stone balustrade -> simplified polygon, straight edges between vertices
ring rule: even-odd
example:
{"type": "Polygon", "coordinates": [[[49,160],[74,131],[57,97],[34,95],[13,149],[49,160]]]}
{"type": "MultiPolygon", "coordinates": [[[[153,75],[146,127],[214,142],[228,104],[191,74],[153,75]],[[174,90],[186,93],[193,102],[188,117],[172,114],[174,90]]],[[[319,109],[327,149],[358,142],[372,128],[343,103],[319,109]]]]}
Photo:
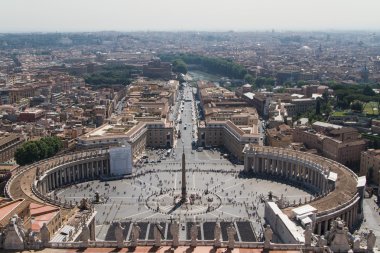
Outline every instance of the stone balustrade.
{"type": "MultiPolygon", "coordinates": [[[[314,252],[323,252],[323,247],[313,246],[306,246],[303,244],[288,244],[270,243],[269,247],[265,247],[264,242],[234,242],[234,248],[256,249],[262,249],[264,248],[274,250],[306,250],[314,252]]],[[[93,248],[118,248],[119,244],[115,241],[89,241],[87,242],[49,242],[47,247],[51,248],[64,249],[93,248]]],[[[203,240],[201,241],[197,241],[197,246],[205,246],[212,247],[216,244],[214,240],[203,240]]],[[[156,241],[152,240],[142,240],[138,242],[138,246],[154,246],[156,241]]],[[[179,241],[179,246],[191,247],[191,241],[189,240],[184,241],[179,241]]],[[[161,240],[161,246],[172,246],[173,241],[169,240],[161,240]]],[[[123,248],[131,247],[131,241],[123,241],[123,248]]],[[[228,241],[222,241],[220,247],[228,247],[228,241]]]]}

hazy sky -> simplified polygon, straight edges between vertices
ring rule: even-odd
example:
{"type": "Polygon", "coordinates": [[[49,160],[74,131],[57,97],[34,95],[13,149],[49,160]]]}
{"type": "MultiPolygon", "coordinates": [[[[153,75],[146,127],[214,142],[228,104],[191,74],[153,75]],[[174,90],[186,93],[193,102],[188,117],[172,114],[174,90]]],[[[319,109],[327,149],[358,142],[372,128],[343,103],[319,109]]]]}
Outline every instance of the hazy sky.
{"type": "Polygon", "coordinates": [[[92,0],[0,0],[0,32],[12,32],[47,31],[51,32],[80,31],[102,31],[107,30],[126,31],[149,30],[206,30],[219,31],[234,30],[239,31],[271,29],[282,30],[320,30],[324,29],[349,30],[367,29],[374,30],[380,30],[380,0],[227,0],[92,0]]]}

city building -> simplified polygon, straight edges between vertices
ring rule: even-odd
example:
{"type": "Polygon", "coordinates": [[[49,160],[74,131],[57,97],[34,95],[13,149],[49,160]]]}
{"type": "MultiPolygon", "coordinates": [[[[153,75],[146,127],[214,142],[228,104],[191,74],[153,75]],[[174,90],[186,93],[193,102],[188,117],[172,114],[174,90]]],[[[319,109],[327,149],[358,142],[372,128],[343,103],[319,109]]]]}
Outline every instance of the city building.
{"type": "MultiPolygon", "coordinates": [[[[368,184],[373,187],[378,188],[380,184],[380,150],[378,149],[369,149],[361,152],[360,171],[360,175],[362,176],[366,176],[368,184]]],[[[380,196],[380,192],[378,191],[379,196],[380,196]]]]}
{"type": "Polygon", "coordinates": [[[357,130],[353,128],[344,127],[322,122],[316,122],[312,124],[312,128],[308,127],[296,127],[293,132],[293,138],[294,142],[299,142],[304,144],[308,149],[315,149],[322,155],[328,158],[346,165],[357,167],[359,167],[360,159],[360,153],[366,149],[366,142],[361,137],[357,130]]]}
{"type": "Polygon", "coordinates": [[[160,59],[154,59],[144,66],[143,64],[143,75],[150,78],[154,78],[171,79],[173,78],[172,70],[172,66],[171,63],[167,62],[163,62],[162,63],[160,59]]]}
{"type": "Polygon", "coordinates": [[[116,125],[106,124],[90,132],[78,137],[77,146],[80,149],[87,148],[85,149],[105,147],[119,146],[126,142],[130,144],[132,148],[132,153],[134,161],[145,151],[146,147],[161,148],[170,148],[173,144],[173,135],[174,135],[172,123],[161,121],[149,121],[147,122],[140,122],[135,125],[124,124],[116,125]]]}
{"type": "Polygon", "coordinates": [[[21,146],[25,140],[23,136],[21,134],[11,133],[1,133],[0,138],[0,162],[5,162],[14,158],[14,154],[17,148],[21,146]]]}
{"type": "Polygon", "coordinates": [[[19,114],[18,121],[25,122],[35,122],[45,116],[45,110],[41,109],[33,108],[29,108],[19,114]]]}
{"type": "Polygon", "coordinates": [[[274,128],[270,128],[266,130],[266,137],[267,143],[269,146],[276,147],[288,148],[291,143],[293,142],[293,138],[292,134],[293,130],[290,126],[283,124],[280,125],[274,128]]]}
{"type": "Polygon", "coordinates": [[[379,134],[380,132],[380,120],[372,119],[371,124],[371,131],[376,134],[379,134]]]}

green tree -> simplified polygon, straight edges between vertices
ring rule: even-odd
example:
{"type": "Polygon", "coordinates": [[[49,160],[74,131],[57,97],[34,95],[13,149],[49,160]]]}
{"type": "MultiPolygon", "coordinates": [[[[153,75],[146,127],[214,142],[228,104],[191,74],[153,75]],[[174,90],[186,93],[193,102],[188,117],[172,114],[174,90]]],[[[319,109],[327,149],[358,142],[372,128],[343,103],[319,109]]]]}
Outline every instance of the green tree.
{"type": "Polygon", "coordinates": [[[316,112],[314,112],[318,115],[322,114],[321,113],[321,99],[317,98],[316,103],[316,112]]]}
{"type": "Polygon", "coordinates": [[[37,141],[27,141],[20,147],[15,151],[15,159],[18,164],[22,166],[23,165],[30,164],[39,160],[51,157],[61,150],[63,146],[61,140],[56,137],[44,137],[37,141]]]}
{"type": "Polygon", "coordinates": [[[376,94],[373,90],[369,85],[366,85],[363,90],[363,94],[366,96],[375,96],[376,94]]]}
{"type": "Polygon", "coordinates": [[[355,100],[357,101],[352,102],[350,106],[352,111],[359,112],[361,113],[362,112],[364,108],[363,107],[363,103],[361,101],[355,100]]]}
{"type": "Polygon", "coordinates": [[[244,79],[244,76],[248,73],[244,66],[233,62],[232,60],[215,57],[209,57],[197,55],[189,54],[166,54],[164,55],[160,55],[161,60],[166,61],[172,61],[180,59],[187,64],[197,65],[201,67],[207,71],[211,73],[221,74],[230,78],[244,79]]]}
{"type": "Polygon", "coordinates": [[[247,74],[244,76],[245,83],[246,82],[250,84],[253,84],[254,82],[254,78],[251,76],[253,75],[247,74]]]}
{"type": "Polygon", "coordinates": [[[307,84],[307,82],[303,80],[301,80],[297,82],[297,87],[300,88],[305,85],[307,84]]]}
{"type": "Polygon", "coordinates": [[[186,63],[181,59],[177,59],[172,62],[173,67],[173,71],[176,72],[184,74],[186,74],[188,70],[187,67],[186,63]]]}

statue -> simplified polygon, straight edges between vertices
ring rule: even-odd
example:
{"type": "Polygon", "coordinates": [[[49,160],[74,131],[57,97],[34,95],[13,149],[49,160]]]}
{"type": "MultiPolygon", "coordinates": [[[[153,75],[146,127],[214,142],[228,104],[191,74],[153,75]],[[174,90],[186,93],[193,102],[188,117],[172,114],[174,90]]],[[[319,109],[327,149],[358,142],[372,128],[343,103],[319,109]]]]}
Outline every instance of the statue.
{"type": "Polygon", "coordinates": [[[137,246],[138,241],[141,230],[139,226],[138,227],[137,223],[133,223],[131,241],[131,246],[133,247],[137,246]]]}
{"type": "Polygon", "coordinates": [[[270,229],[270,225],[267,225],[264,232],[265,241],[264,244],[264,248],[269,248],[273,237],[273,232],[271,228],[270,229]]]}
{"type": "Polygon", "coordinates": [[[178,247],[179,245],[179,225],[177,221],[174,221],[170,226],[170,231],[173,238],[173,247],[178,247]]]}
{"type": "Polygon", "coordinates": [[[307,225],[306,226],[304,233],[305,242],[305,246],[311,246],[312,233],[310,225],[309,224],[307,225]]]}
{"type": "Polygon", "coordinates": [[[156,223],[155,225],[154,223],[154,228],[153,232],[154,234],[155,246],[161,246],[161,238],[163,234],[162,229],[163,231],[163,227],[158,223],[156,223]]]}
{"type": "Polygon", "coordinates": [[[9,219],[9,223],[8,223],[4,232],[5,236],[5,238],[3,244],[4,249],[19,250],[23,250],[24,248],[25,237],[25,233],[24,229],[22,225],[20,227],[20,220],[21,220],[16,214],[11,218],[9,219]]]}
{"type": "Polygon", "coordinates": [[[90,210],[91,208],[89,202],[88,204],[88,199],[86,198],[82,198],[80,202],[79,208],[82,210],[90,210]]]}
{"type": "Polygon", "coordinates": [[[44,247],[46,247],[48,243],[50,240],[50,233],[47,227],[46,223],[43,223],[43,225],[40,230],[40,233],[41,241],[44,247]]]}
{"type": "Polygon", "coordinates": [[[124,228],[121,226],[120,222],[118,222],[115,228],[115,237],[117,242],[117,246],[118,248],[122,248],[123,247],[123,243],[124,239],[123,236],[123,232],[124,228]]]}
{"type": "Polygon", "coordinates": [[[198,230],[198,226],[195,222],[190,229],[191,243],[191,247],[196,247],[197,245],[198,230]]]}
{"type": "Polygon", "coordinates": [[[327,244],[327,242],[323,235],[319,236],[317,244],[318,247],[324,248],[327,244]]]}
{"type": "Polygon", "coordinates": [[[353,240],[353,250],[355,251],[360,250],[360,246],[361,240],[360,235],[357,233],[355,233],[353,240]]]}
{"type": "Polygon", "coordinates": [[[35,232],[33,232],[31,228],[29,228],[26,234],[25,240],[27,245],[36,245],[36,243],[40,242],[40,241],[37,236],[37,233],[35,232]]]}
{"type": "Polygon", "coordinates": [[[344,227],[344,222],[339,218],[337,218],[333,224],[330,231],[329,230],[328,237],[330,241],[331,239],[330,248],[333,252],[346,252],[351,249],[350,248],[348,235],[347,230],[348,229],[344,227]]]}
{"type": "Polygon", "coordinates": [[[216,247],[220,247],[221,245],[221,229],[220,222],[216,222],[214,230],[214,246],[216,247]]]}
{"type": "Polygon", "coordinates": [[[330,230],[325,232],[325,236],[327,244],[330,244],[332,240],[334,233],[335,235],[336,227],[336,221],[334,220],[332,220],[330,224],[330,230]]]}
{"type": "Polygon", "coordinates": [[[81,240],[85,243],[83,244],[87,245],[90,237],[90,231],[87,225],[85,224],[84,223],[82,227],[81,240]]]}
{"type": "Polygon", "coordinates": [[[374,248],[376,240],[376,237],[374,233],[373,234],[373,230],[369,230],[369,232],[367,236],[367,251],[368,251],[372,252],[374,248]]]}
{"type": "Polygon", "coordinates": [[[232,249],[233,247],[234,249],[235,240],[236,230],[232,222],[228,228],[227,228],[228,244],[228,248],[232,249]]]}

